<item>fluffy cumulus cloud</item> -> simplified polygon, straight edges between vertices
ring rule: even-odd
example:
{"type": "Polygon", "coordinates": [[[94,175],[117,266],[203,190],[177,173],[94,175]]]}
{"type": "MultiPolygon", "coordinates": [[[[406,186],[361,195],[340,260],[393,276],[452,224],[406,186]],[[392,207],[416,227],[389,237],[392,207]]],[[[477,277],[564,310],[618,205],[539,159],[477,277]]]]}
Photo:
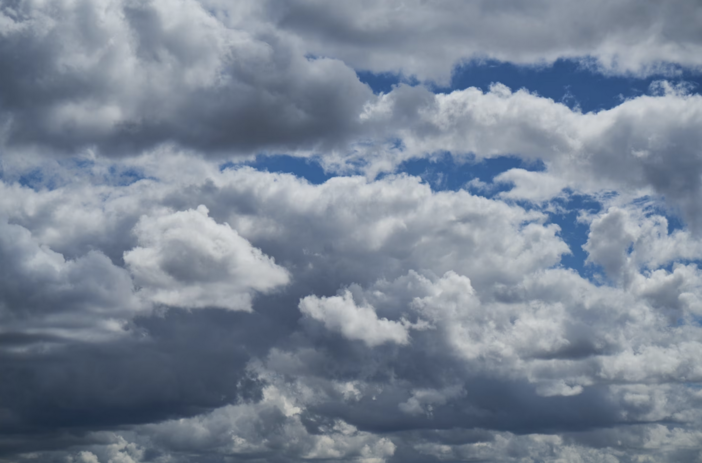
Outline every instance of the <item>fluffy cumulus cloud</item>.
{"type": "MultiPolygon", "coordinates": [[[[663,84],[660,92],[631,99],[609,110],[585,113],[523,89],[514,92],[502,84],[493,84],[488,92],[473,88],[435,95],[424,87],[403,85],[365,106],[362,117],[387,131],[374,139],[385,148],[367,162],[368,172],[375,173],[389,169],[406,160],[448,151],[459,157],[472,154],[481,158],[516,153],[525,158],[542,161],[546,166],[546,172],[531,172],[516,168],[499,175],[494,181],[515,185],[514,189],[503,194],[507,198],[541,201],[556,197],[565,187],[593,194],[604,190],[640,195],[646,192],[664,197],[669,204],[683,213],[692,226],[699,227],[701,212],[699,208],[701,166],[699,126],[702,122],[702,98],[697,94],[691,94],[684,88],[663,84]]],[[[332,166],[372,155],[366,149],[330,158],[327,162],[332,166]]]]}
{"type": "Polygon", "coordinates": [[[702,41],[696,28],[702,13],[696,2],[511,2],[265,2],[33,0],[2,3],[0,15],[0,462],[124,463],[348,461],[369,463],[466,461],[563,462],[698,462],[702,457],[702,240],[702,102],[698,87],[702,41]],[[513,83],[528,74],[546,79],[566,59],[582,67],[565,76],[595,95],[609,85],[644,87],[590,113],[513,83]],[[454,87],[450,77],[467,65],[478,74],[501,62],[513,67],[511,88],[499,81],[454,87]]]}
{"type": "Polygon", "coordinates": [[[315,296],[309,296],[301,300],[299,307],[302,313],[314,319],[322,322],[327,329],[341,332],[346,338],[360,340],[370,347],[389,342],[408,344],[408,333],[406,328],[400,323],[378,318],[372,306],[357,306],[353,300],[351,293],[346,291],[343,295],[326,298],[319,298],[315,296]]]}
{"type": "Polygon", "coordinates": [[[26,343],[32,345],[36,342],[49,345],[63,338],[98,340],[122,334],[127,328],[126,321],[142,309],[142,305],[134,293],[134,288],[128,273],[122,268],[116,266],[100,251],[92,251],[74,260],[66,260],[63,255],[38,242],[25,227],[5,222],[0,227],[0,254],[2,258],[2,304],[3,334],[8,340],[8,347],[19,347],[26,343]]]}
{"type": "Polygon", "coordinates": [[[165,216],[152,218],[145,216],[140,219],[134,230],[140,245],[124,254],[124,262],[140,288],[139,293],[155,303],[176,307],[189,308],[218,307],[233,310],[251,310],[251,292],[268,290],[287,283],[289,279],[285,271],[225,224],[219,225],[209,218],[207,208],[201,204],[197,209],[173,213],[165,216]]]}

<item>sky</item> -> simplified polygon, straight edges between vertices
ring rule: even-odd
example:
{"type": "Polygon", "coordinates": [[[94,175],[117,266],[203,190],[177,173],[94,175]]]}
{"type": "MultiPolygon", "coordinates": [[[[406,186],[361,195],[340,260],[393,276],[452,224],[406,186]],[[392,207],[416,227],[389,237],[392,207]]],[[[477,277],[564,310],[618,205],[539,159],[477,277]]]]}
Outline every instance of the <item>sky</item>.
{"type": "Polygon", "coordinates": [[[702,3],[692,0],[383,1],[255,0],[6,0],[0,2],[0,463],[462,462],[577,463],[702,462],[702,172],[702,3]]]}

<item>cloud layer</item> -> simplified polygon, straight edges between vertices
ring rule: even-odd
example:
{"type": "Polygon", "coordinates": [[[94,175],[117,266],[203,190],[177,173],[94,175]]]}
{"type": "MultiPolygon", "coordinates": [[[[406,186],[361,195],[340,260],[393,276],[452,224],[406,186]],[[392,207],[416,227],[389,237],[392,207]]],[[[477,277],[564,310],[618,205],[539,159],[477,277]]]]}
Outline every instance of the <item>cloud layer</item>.
{"type": "Polygon", "coordinates": [[[364,2],[330,4],[308,0],[251,2],[34,0],[0,5],[0,461],[104,463],[272,461],[437,462],[441,461],[692,462],[702,458],[701,408],[702,226],[702,100],[695,87],[675,76],[698,74],[701,64],[700,8],[692,2],[513,2],[364,2]],[[580,62],[595,86],[613,76],[657,76],[647,92],[595,113],[504,84],[437,91],[461,65],[483,60],[544,67],[560,59],[580,62]],[[457,166],[478,170],[489,160],[510,165],[447,190],[406,172],[412,162],[440,163],[448,157],[457,166]],[[330,178],[316,184],[295,175],[254,168],[249,161],[262,154],[284,154],[308,168],[316,161],[330,178]],[[381,93],[360,80],[369,72],[395,76],[398,83],[381,93]]]}

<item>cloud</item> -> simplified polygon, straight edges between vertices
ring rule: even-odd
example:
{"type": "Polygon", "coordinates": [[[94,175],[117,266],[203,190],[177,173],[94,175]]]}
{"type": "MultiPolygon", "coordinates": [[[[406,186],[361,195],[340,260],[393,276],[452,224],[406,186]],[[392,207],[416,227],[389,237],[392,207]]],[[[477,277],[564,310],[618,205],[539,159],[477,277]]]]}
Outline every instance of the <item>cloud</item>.
{"type": "MultiPolygon", "coordinates": [[[[219,225],[207,216],[207,209],[202,206],[197,209],[154,217],[143,217],[135,226],[138,246],[124,253],[125,268],[116,265],[101,251],[93,250],[69,259],[54,250],[42,239],[23,226],[5,222],[0,225],[0,253],[3,257],[2,313],[5,320],[3,335],[6,345],[12,348],[26,348],[33,345],[40,349],[67,341],[102,342],[133,333],[132,318],[151,313],[152,303],[184,308],[220,307],[235,310],[251,310],[251,299],[256,292],[267,292],[289,282],[289,274],[226,225],[219,225]]],[[[83,220],[81,216],[69,216],[77,221],[66,226],[73,228],[83,220]]]]}
{"type": "Polygon", "coordinates": [[[445,2],[438,6],[419,1],[401,2],[382,2],[364,1],[360,4],[329,5],[317,0],[301,0],[282,4],[275,2],[278,26],[304,39],[311,53],[339,57],[354,67],[379,72],[400,72],[408,76],[447,82],[455,64],[471,60],[492,59],[530,65],[544,65],[560,58],[585,59],[606,72],[628,74],[645,74],[678,65],[699,68],[700,37],[696,32],[695,19],[699,14],[699,6],[682,1],[669,3],[662,7],[656,3],[623,0],[582,4],[576,1],[556,2],[540,1],[527,7],[516,1],[493,2],[485,1],[466,3],[458,1],[445,2]]]}
{"type": "Polygon", "coordinates": [[[400,344],[407,344],[409,336],[407,328],[400,322],[393,321],[383,318],[379,319],[372,307],[367,305],[356,305],[350,292],[346,290],[342,295],[325,298],[319,298],[315,296],[309,296],[302,299],[299,305],[300,311],[311,318],[322,322],[327,329],[339,332],[345,337],[352,340],[360,340],[370,347],[389,342],[400,344]]]}
{"type": "Polygon", "coordinates": [[[429,157],[435,153],[449,152],[459,160],[472,155],[479,159],[514,154],[527,161],[539,160],[544,162],[546,171],[537,173],[518,170],[503,173],[496,180],[514,183],[516,188],[502,195],[506,198],[542,201],[559,195],[563,188],[590,194],[612,191],[631,196],[654,195],[664,198],[670,207],[681,212],[692,228],[699,228],[700,213],[697,198],[700,194],[700,135],[697,128],[702,121],[702,96],[671,88],[659,95],[646,95],[628,100],[609,110],[584,113],[522,89],[514,92],[502,84],[495,84],[486,93],[475,87],[444,94],[434,94],[424,87],[402,85],[365,107],[364,116],[367,123],[378,128],[373,149],[359,149],[351,154],[335,153],[322,160],[332,168],[351,162],[367,161],[366,171],[372,176],[395,167],[405,160],[429,157]]]}
{"type": "Polygon", "coordinates": [[[174,143],[213,152],[238,151],[247,154],[261,149],[317,147],[322,139],[341,140],[354,130],[354,117],[371,92],[348,67],[336,59],[307,59],[304,53],[255,16],[241,16],[236,24],[227,24],[208,5],[193,1],[135,3],[116,0],[107,2],[66,1],[53,6],[42,2],[7,4],[0,11],[2,38],[0,62],[4,63],[0,99],[3,140],[8,146],[70,153],[87,149],[118,155],[133,155],[161,143],[174,143]]]}
{"type": "Polygon", "coordinates": [[[563,189],[566,183],[552,175],[520,169],[511,169],[498,175],[494,178],[494,182],[505,184],[513,184],[513,188],[506,192],[500,193],[500,196],[509,199],[527,200],[537,202],[546,201],[558,196],[563,189]]]}
{"type": "Polygon", "coordinates": [[[0,316],[3,320],[3,328],[0,335],[6,347],[20,352],[25,349],[42,349],[61,344],[67,340],[90,342],[101,342],[130,334],[129,319],[148,310],[136,296],[130,276],[125,270],[116,266],[101,252],[93,251],[73,260],[66,260],[63,255],[38,242],[26,228],[5,222],[0,224],[0,249],[2,281],[0,293],[0,316]]]}
{"type": "MultiPolygon", "coordinates": [[[[33,428],[52,435],[56,459],[71,454],[70,445],[109,462],[107,446],[123,439],[145,455],[209,452],[215,455],[259,455],[293,461],[311,457],[421,461],[429,455],[472,455],[480,449],[500,455],[499,439],[528,453],[544,433],[559,429],[558,436],[645,421],[677,421],[680,432],[689,432],[701,418],[689,404],[699,400],[688,383],[698,381],[700,272],[692,262],[665,268],[669,262],[697,258],[696,240],[687,229],[669,232],[663,218],[645,202],[610,208],[582,218],[591,230],[586,252],[614,275],[626,271],[630,279],[600,286],[558,265],[568,247],[544,213],[458,191],[434,191],[415,177],[400,175],[373,180],[362,177],[338,177],[316,186],[291,175],[262,172],[246,167],[221,169],[197,157],[183,157],[181,170],[142,159],[149,175],[129,184],[93,184],[94,176],[50,190],[3,184],[2,213],[12,225],[3,234],[14,246],[5,246],[7,275],[25,278],[32,287],[39,275],[67,275],[91,261],[124,281],[117,294],[144,311],[120,312],[129,306],[101,284],[92,289],[85,283],[102,275],[93,268],[81,274],[82,290],[56,279],[65,292],[50,293],[63,312],[86,322],[85,308],[60,301],[98,300],[128,323],[135,335],[104,340],[99,354],[74,336],[63,340],[66,349],[50,354],[59,371],[45,368],[46,350],[24,351],[23,376],[3,386],[0,396],[26,398],[1,405],[8,411],[3,426],[23,430],[7,451],[15,454],[31,447],[33,428]],[[420,439],[412,435],[450,429],[486,429],[478,447],[428,435],[420,439]],[[108,444],[96,433],[68,442],[55,429],[94,429],[100,426],[121,426],[108,444]],[[153,312],[145,300],[201,310],[153,312]],[[80,388],[57,373],[64,369],[80,380],[80,388]],[[625,240],[611,230],[626,230],[625,240]],[[80,396],[82,405],[66,405],[80,396]]],[[[626,443],[598,449],[582,441],[568,443],[574,455],[622,455],[626,443]]],[[[15,331],[23,336],[48,323],[42,311],[30,312],[15,331]]],[[[104,311],[83,329],[97,337],[104,311]]],[[[23,306],[8,298],[12,312],[23,306]]]]}
{"type": "MultiPolygon", "coordinates": [[[[104,343],[100,351],[78,343],[53,354],[57,372],[42,367],[46,353],[40,348],[26,358],[22,371],[31,378],[5,384],[1,397],[27,397],[23,400],[1,405],[12,411],[3,425],[16,430],[18,420],[27,437],[12,444],[11,449],[31,448],[33,426],[48,432],[56,427],[69,429],[101,423],[134,423],[163,420],[173,413],[188,416],[238,400],[254,400],[261,387],[258,377],[248,378],[244,365],[299,337],[301,342],[311,335],[297,308],[301,298],[324,303],[348,283],[372,284],[384,275],[395,279],[412,267],[438,273],[456,267],[475,276],[475,281],[484,286],[494,277],[506,282],[519,278],[519,273],[555,263],[567,247],[556,235],[556,227],[542,224],[544,215],[461,192],[433,192],[417,178],[398,176],[372,182],[362,177],[340,178],[315,186],[293,176],[260,172],[247,168],[212,170],[196,158],[189,158],[187,171],[201,171],[203,176],[177,176],[164,164],[163,179],[147,178],[124,185],[91,185],[93,177],[50,190],[3,184],[2,212],[29,241],[33,251],[58,264],[93,259],[121,277],[125,287],[112,296],[101,283],[96,288],[110,310],[134,329],[126,341],[104,343]],[[152,312],[151,301],[202,310],[152,312]],[[62,406],[80,396],[86,411],[66,413],[62,406]],[[125,296],[141,310],[126,312],[125,296]],[[58,371],[70,371],[71,381],[56,378],[58,371]],[[250,302],[253,313],[242,313],[243,302],[250,302]],[[461,244],[457,255],[447,243],[461,244]],[[236,308],[240,311],[225,311],[203,307],[236,308]],[[507,241],[487,230],[501,230],[507,241]],[[223,375],[219,361],[231,366],[223,375]],[[35,402],[43,412],[29,412],[35,402]],[[175,302],[162,298],[177,293],[175,302]]],[[[423,324],[410,312],[378,312],[374,320],[367,311],[333,313],[342,318],[355,314],[362,325],[386,327],[396,342],[408,342],[407,332],[420,333],[423,324]]],[[[34,313],[16,331],[20,334],[42,323],[42,315],[34,313]]],[[[104,311],[84,330],[93,337],[99,334],[104,311]]],[[[369,337],[366,329],[353,332],[372,344],[387,334],[382,330],[369,337]]],[[[17,275],[25,258],[5,261],[9,275],[17,275]]],[[[66,286],[66,297],[76,299],[81,292],[66,286]]],[[[60,303],[60,311],[71,314],[72,306],[60,303]]],[[[280,352],[297,353],[296,342],[280,352]]],[[[82,312],[76,313],[82,324],[88,320],[82,312]]],[[[67,445],[57,437],[51,445],[67,445]]],[[[13,300],[10,311],[22,308],[13,300]]],[[[89,277],[99,278],[94,269],[89,277]]]]}
{"type": "MultiPolygon", "coordinates": [[[[82,151],[131,156],[168,143],[220,157],[232,152],[247,156],[262,152],[291,152],[300,154],[365,151],[367,139],[378,136],[378,120],[368,120],[368,108],[396,107],[388,116],[397,124],[412,118],[411,109],[436,98],[440,108],[460,110],[461,93],[435,97],[425,90],[396,88],[384,98],[375,96],[354,72],[359,69],[419,76],[419,80],[447,81],[455,64],[488,58],[540,66],[560,58],[594,60],[606,72],[643,74],[665,70],[670,64],[699,68],[700,44],[694,26],[695,8],[679,2],[656,8],[624,0],[597,6],[572,2],[532,5],[526,15],[523,6],[506,2],[498,9],[484,1],[469,5],[453,2],[429,10],[421,1],[400,5],[368,3],[359,8],[342,5],[331,7],[313,1],[240,3],[235,6],[213,1],[179,0],[176,4],[157,1],[137,5],[125,0],[102,2],[67,1],[53,6],[40,2],[9,4],[2,8],[0,62],[4,62],[0,98],[3,143],[10,151],[71,154],[82,151]]],[[[557,148],[563,147],[561,118],[568,111],[564,106],[523,117],[518,111],[510,114],[528,125],[501,132],[499,139],[486,132],[480,138],[490,152],[530,153],[548,143],[557,148]],[[551,134],[539,129],[546,123],[551,134]]],[[[412,128],[420,138],[437,130],[427,121],[412,128]]],[[[489,123],[495,111],[487,110],[473,122],[489,123]]],[[[422,152],[446,149],[432,143],[433,135],[422,152]]],[[[442,125],[467,122],[458,118],[440,118],[442,125]]],[[[381,141],[395,137],[381,128],[381,141]]],[[[493,99],[497,111],[507,102],[493,99]]],[[[533,100],[532,105],[548,106],[548,101],[533,100]]],[[[469,143],[463,149],[485,152],[469,143]]],[[[633,147],[643,153],[647,147],[633,147]]]]}
{"type": "Polygon", "coordinates": [[[606,273],[611,277],[615,279],[622,277],[627,262],[628,250],[634,238],[625,228],[625,221],[623,212],[615,209],[610,209],[604,216],[596,218],[592,223],[588,241],[583,248],[588,252],[588,262],[602,265],[606,273]]]}
{"type": "Polygon", "coordinates": [[[110,463],[328,460],[373,463],[455,461],[699,461],[702,437],[701,344],[702,286],[700,226],[702,100],[691,85],[656,80],[647,92],[609,109],[585,113],[532,92],[495,83],[486,91],[474,87],[436,93],[458,65],[495,60],[540,68],[560,59],[573,59],[606,84],[613,74],[626,77],[692,75],[701,67],[697,6],[677,1],[662,6],[626,0],[605,3],[501,2],[365,2],[330,5],[315,1],[62,1],[4,2],[0,14],[0,461],[110,463]],[[295,175],[258,170],[243,163],[262,153],[315,158],[331,178],[317,185],[295,175]],[[415,176],[411,161],[444,159],[446,155],[475,177],[463,189],[442,189],[415,176]],[[394,73],[401,83],[379,94],[360,81],[363,71],[394,73]],[[493,173],[503,160],[481,161],[510,155],[510,169],[493,173]]]}
{"type": "Polygon", "coordinates": [[[276,265],[271,258],[252,246],[227,224],[220,225],[208,217],[208,209],[201,205],[195,210],[177,212],[159,217],[142,217],[134,229],[140,246],[124,253],[124,261],[139,288],[139,295],[155,303],[184,308],[218,307],[233,310],[251,310],[251,299],[254,292],[266,292],[289,282],[289,275],[284,269],[276,265]]]}

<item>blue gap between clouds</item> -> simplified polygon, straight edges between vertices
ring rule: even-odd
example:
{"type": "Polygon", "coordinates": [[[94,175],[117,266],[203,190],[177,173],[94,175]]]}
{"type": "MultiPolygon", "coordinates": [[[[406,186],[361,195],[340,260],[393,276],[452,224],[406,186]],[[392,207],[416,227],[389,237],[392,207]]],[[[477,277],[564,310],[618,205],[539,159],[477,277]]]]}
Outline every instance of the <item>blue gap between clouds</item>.
{"type": "Polygon", "coordinates": [[[450,153],[446,152],[441,155],[430,158],[407,160],[398,167],[397,172],[420,177],[436,191],[443,191],[447,190],[456,191],[462,188],[470,189],[471,193],[491,198],[501,192],[510,190],[513,186],[506,184],[496,184],[484,191],[474,188],[467,188],[465,184],[476,179],[490,185],[496,176],[511,169],[518,168],[531,171],[545,171],[545,165],[540,161],[529,162],[515,156],[503,156],[478,160],[469,157],[465,162],[456,161],[450,153]]]}
{"type": "MultiPolygon", "coordinates": [[[[583,112],[597,111],[617,106],[624,100],[650,93],[651,83],[658,80],[667,80],[674,84],[685,82],[691,84],[693,93],[699,93],[702,89],[702,74],[683,69],[677,69],[674,76],[652,75],[643,79],[623,76],[606,76],[590,69],[577,61],[560,59],[549,66],[520,66],[509,63],[495,61],[473,62],[458,66],[453,71],[450,85],[446,87],[432,86],[434,93],[446,93],[471,87],[477,87],[486,93],[492,83],[502,83],[515,91],[524,88],[541,96],[561,102],[571,108],[579,107],[583,112]]],[[[413,86],[419,83],[413,78],[408,79],[396,74],[389,73],[377,74],[364,71],[356,73],[360,80],[369,85],[375,93],[389,93],[395,85],[403,82],[413,86]]]]}
{"type": "MultiPolygon", "coordinates": [[[[520,168],[533,171],[542,171],[546,168],[541,161],[529,162],[525,161],[515,156],[504,156],[477,161],[473,158],[462,162],[457,162],[450,153],[445,153],[440,156],[429,159],[415,159],[403,162],[394,173],[400,174],[404,173],[410,175],[419,177],[435,191],[456,190],[463,188],[467,182],[476,179],[490,184],[495,176],[512,168],[520,168]]],[[[220,170],[242,166],[247,166],[263,171],[274,173],[288,173],[304,179],[313,184],[322,184],[336,175],[324,171],[318,160],[314,158],[304,158],[280,154],[276,155],[258,155],[255,160],[242,163],[227,162],[220,165],[220,170]]],[[[487,197],[492,197],[501,191],[508,191],[512,186],[500,184],[481,194],[487,197]]],[[[383,174],[378,177],[383,178],[387,174],[383,174]]]]}
{"type": "MultiPolygon", "coordinates": [[[[53,184],[45,185],[44,186],[45,180],[43,171],[39,168],[35,168],[31,170],[26,172],[19,177],[17,181],[20,185],[36,190],[38,190],[44,187],[52,191],[55,187],[53,184]]],[[[1,179],[5,180],[3,175],[1,179]]]]}
{"type": "Polygon", "coordinates": [[[146,176],[140,169],[132,167],[120,167],[116,164],[109,166],[107,170],[108,174],[103,177],[102,181],[99,180],[100,175],[94,175],[91,170],[96,166],[94,161],[81,158],[70,158],[59,161],[59,165],[67,170],[55,173],[50,170],[46,171],[39,166],[26,171],[17,176],[7,176],[0,165],[0,181],[11,183],[18,183],[23,186],[38,191],[43,189],[51,191],[61,187],[68,183],[73,179],[68,173],[75,172],[78,176],[82,173],[86,174],[99,184],[106,184],[114,186],[128,186],[140,180],[145,179],[155,180],[155,178],[146,176]]]}
{"type": "Polygon", "coordinates": [[[313,184],[317,185],[325,182],[334,176],[324,171],[320,163],[315,158],[303,158],[279,154],[277,155],[259,155],[252,161],[241,163],[228,162],[219,166],[221,171],[230,168],[235,168],[243,165],[248,166],[260,171],[265,171],[273,173],[284,173],[291,174],[304,179],[313,184]]]}
{"type": "Polygon", "coordinates": [[[588,256],[583,246],[588,240],[589,226],[578,221],[579,212],[584,211],[593,214],[600,212],[602,208],[599,202],[586,195],[575,194],[571,191],[567,191],[567,196],[556,199],[552,202],[561,207],[558,212],[549,212],[549,221],[558,225],[561,229],[560,236],[569,246],[571,254],[563,255],[560,262],[564,267],[574,269],[582,276],[592,281],[598,273],[602,273],[602,267],[590,264],[586,265],[585,262],[588,256]]]}

